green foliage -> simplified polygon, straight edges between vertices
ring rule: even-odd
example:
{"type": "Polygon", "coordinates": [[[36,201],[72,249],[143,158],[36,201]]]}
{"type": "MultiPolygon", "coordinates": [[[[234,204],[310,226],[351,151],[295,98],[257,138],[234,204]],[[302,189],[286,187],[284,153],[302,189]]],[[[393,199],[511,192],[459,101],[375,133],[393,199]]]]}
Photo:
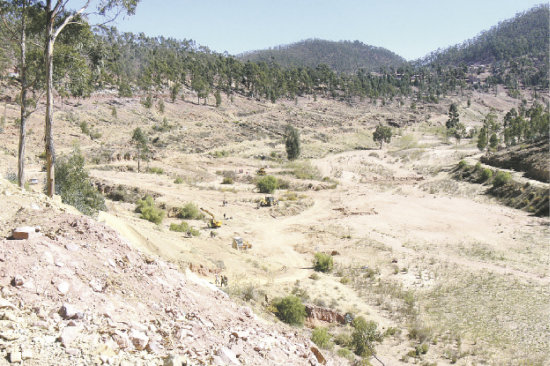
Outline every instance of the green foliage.
{"type": "Polygon", "coordinates": [[[170,97],[173,104],[177,98],[177,97],[181,90],[181,86],[179,83],[175,83],[170,89],[170,97]]]}
{"type": "Polygon", "coordinates": [[[317,167],[313,165],[310,161],[303,161],[299,162],[295,161],[288,164],[287,167],[291,169],[295,177],[299,179],[316,180],[321,180],[321,173],[317,167]]]}
{"type": "Polygon", "coordinates": [[[233,184],[234,182],[233,178],[231,177],[224,177],[222,181],[222,184],[233,184]]]}
{"type": "Polygon", "coordinates": [[[483,168],[481,172],[480,182],[485,182],[491,179],[493,174],[492,170],[488,168],[483,168]]]}
{"type": "Polygon", "coordinates": [[[489,144],[490,148],[494,150],[495,149],[498,147],[499,140],[497,134],[495,133],[493,133],[490,138],[489,140],[489,144]]]}
{"type": "Polygon", "coordinates": [[[165,111],[165,104],[163,100],[164,99],[160,99],[157,104],[157,108],[160,113],[164,113],[165,111]]]}
{"type": "Polygon", "coordinates": [[[144,107],[148,109],[150,109],[152,107],[153,103],[152,96],[149,94],[148,94],[145,99],[141,102],[144,107]]]}
{"type": "Polygon", "coordinates": [[[312,331],[311,338],[312,342],[316,344],[318,346],[323,349],[330,349],[333,347],[333,343],[331,341],[331,337],[329,333],[328,332],[327,328],[323,327],[317,327],[312,331]]]}
{"type": "Polygon", "coordinates": [[[287,153],[287,157],[290,161],[298,158],[301,152],[300,141],[300,135],[297,129],[290,125],[287,125],[285,129],[285,148],[287,153]]]}
{"type": "Polygon", "coordinates": [[[183,183],[183,179],[180,177],[176,177],[174,181],[175,184],[181,184],[183,183]]]}
{"type": "Polygon", "coordinates": [[[315,258],[313,263],[315,271],[321,272],[325,272],[326,273],[332,271],[333,267],[333,258],[331,255],[319,252],[318,252],[316,253],[315,254],[315,258]]]}
{"type": "Polygon", "coordinates": [[[478,136],[477,145],[478,149],[482,151],[487,147],[488,143],[487,133],[488,133],[486,128],[484,127],[482,127],[479,132],[478,136]]]}
{"type": "Polygon", "coordinates": [[[373,134],[373,140],[376,142],[380,143],[380,148],[382,148],[384,142],[388,143],[391,141],[392,135],[392,131],[390,127],[388,126],[378,125],[375,130],[373,134]]]}
{"type": "Polygon", "coordinates": [[[363,317],[359,316],[353,320],[352,325],[354,329],[352,336],[352,344],[354,348],[356,354],[363,357],[370,356],[376,353],[375,350],[375,342],[380,342],[382,339],[382,335],[378,332],[377,327],[377,323],[373,321],[366,321],[363,317]]]}
{"type": "Polygon", "coordinates": [[[354,356],[353,357],[353,352],[346,348],[341,348],[337,350],[337,355],[343,358],[350,360],[350,361],[353,360],[354,356]]]}
{"type": "Polygon", "coordinates": [[[293,325],[302,325],[306,315],[306,310],[299,297],[293,296],[292,294],[281,299],[275,300],[273,304],[276,310],[276,314],[279,319],[284,322],[293,325]]]}
{"type": "Polygon", "coordinates": [[[160,175],[164,173],[164,170],[162,168],[158,167],[150,167],[146,170],[150,173],[156,174],[160,175]]]}
{"type": "Polygon", "coordinates": [[[155,207],[154,199],[148,195],[141,199],[136,202],[136,212],[141,213],[140,218],[147,220],[156,224],[160,224],[164,217],[165,213],[162,209],[155,207]]]}
{"type": "Polygon", "coordinates": [[[500,187],[510,182],[511,180],[511,174],[507,172],[501,171],[497,171],[493,180],[493,186],[496,187],[500,187]]]}
{"type": "Polygon", "coordinates": [[[173,223],[170,224],[170,229],[171,231],[188,233],[192,235],[193,236],[199,236],[200,232],[192,227],[187,223],[187,222],[183,221],[179,224],[173,223]]]}
{"type": "Polygon", "coordinates": [[[259,190],[260,193],[267,193],[272,194],[278,187],[278,180],[274,177],[270,175],[267,175],[257,180],[256,185],[259,190]]]}
{"type": "Polygon", "coordinates": [[[219,90],[216,90],[215,94],[214,94],[216,106],[217,107],[221,106],[222,101],[221,94],[219,90]]]}
{"type": "Polygon", "coordinates": [[[105,202],[104,198],[91,183],[88,172],[84,169],[85,160],[79,149],[75,148],[70,156],[64,157],[58,160],[55,166],[55,193],[61,196],[62,202],[66,203],[75,207],[84,214],[92,216],[97,214],[99,210],[106,210],[105,202]]]}
{"type": "Polygon", "coordinates": [[[187,202],[184,206],[180,208],[178,212],[177,217],[185,219],[190,219],[195,220],[202,219],[204,216],[197,205],[191,202],[187,202]]]}
{"type": "Polygon", "coordinates": [[[447,120],[446,125],[447,130],[455,129],[458,125],[459,121],[459,116],[457,104],[453,103],[450,106],[448,114],[449,115],[449,119],[447,120]]]}
{"type": "Polygon", "coordinates": [[[458,164],[458,168],[462,170],[463,169],[467,167],[468,165],[466,161],[464,160],[460,160],[458,164]]]}

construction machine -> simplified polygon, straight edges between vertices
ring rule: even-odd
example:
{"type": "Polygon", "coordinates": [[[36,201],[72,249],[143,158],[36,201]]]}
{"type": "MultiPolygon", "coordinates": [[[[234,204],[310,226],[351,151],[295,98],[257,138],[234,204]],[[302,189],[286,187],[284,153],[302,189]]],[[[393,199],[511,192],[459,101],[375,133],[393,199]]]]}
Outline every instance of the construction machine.
{"type": "Polygon", "coordinates": [[[257,175],[261,176],[265,176],[266,174],[266,170],[263,166],[262,168],[258,169],[256,173],[257,173],[257,175]]]}
{"type": "Polygon", "coordinates": [[[274,206],[278,204],[278,201],[272,196],[265,196],[265,198],[262,198],[259,203],[260,206],[263,207],[270,207],[274,206]]]}
{"type": "Polygon", "coordinates": [[[252,248],[252,244],[251,244],[247,241],[244,240],[240,237],[234,237],[232,242],[232,246],[234,249],[241,250],[245,250],[250,249],[252,248]]]}
{"type": "Polygon", "coordinates": [[[218,228],[222,226],[222,221],[218,220],[216,220],[214,215],[209,211],[203,208],[200,208],[200,210],[204,212],[210,216],[211,217],[209,221],[208,226],[211,228],[218,228]]]}

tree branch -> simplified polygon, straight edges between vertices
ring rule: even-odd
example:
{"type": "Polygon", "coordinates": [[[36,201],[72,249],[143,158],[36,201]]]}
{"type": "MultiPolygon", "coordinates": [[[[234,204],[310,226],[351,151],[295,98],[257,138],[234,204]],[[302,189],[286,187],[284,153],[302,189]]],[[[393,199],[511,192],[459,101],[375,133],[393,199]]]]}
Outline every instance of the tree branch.
{"type": "MultiPolygon", "coordinates": [[[[74,18],[78,15],[82,14],[88,7],[91,1],[92,0],[87,0],[86,2],[79,10],[72,14],[68,16],[58,28],[53,32],[52,37],[54,41],[62,30],[67,26],[67,24],[71,23],[74,18]]],[[[65,6],[69,0],[66,0],[62,7],[64,9],[65,6]]],[[[59,5],[61,2],[61,0],[59,0],[57,4],[59,5]]]]}

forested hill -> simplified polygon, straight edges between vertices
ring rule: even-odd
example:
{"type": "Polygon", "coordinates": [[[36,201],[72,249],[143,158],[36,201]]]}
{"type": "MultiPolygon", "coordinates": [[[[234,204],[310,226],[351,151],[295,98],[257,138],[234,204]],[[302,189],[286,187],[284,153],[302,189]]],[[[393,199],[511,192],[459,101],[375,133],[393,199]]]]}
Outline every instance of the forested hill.
{"type": "Polygon", "coordinates": [[[489,64],[516,59],[525,58],[540,62],[546,61],[546,69],[548,64],[549,41],[550,37],[549,24],[550,14],[549,5],[544,3],[525,12],[518,14],[513,18],[501,22],[487,31],[482,32],[476,37],[460,44],[446,49],[433,52],[420,61],[425,64],[432,63],[447,66],[464,64],[469,65],[476,64],[489,64]]]}
{"type": "Polygon", "coordinates": [[[315,39],[311,39],[287,45],[279,46],[272,49],[253,51],[239,55],[238,58],[244,61],[261,62],[259,61],[273,62],[285,68],[302,67],[309,67],[314,68],[321,64],[325,64],[333,70],[337,72],[354,73],[361,69],[369,71],[377,71],[382,67],[399,67],[406,63],[406,60],[400,56],[384,48],[366,45],[358,41],[341,41],[337,42],[315,39]]]}

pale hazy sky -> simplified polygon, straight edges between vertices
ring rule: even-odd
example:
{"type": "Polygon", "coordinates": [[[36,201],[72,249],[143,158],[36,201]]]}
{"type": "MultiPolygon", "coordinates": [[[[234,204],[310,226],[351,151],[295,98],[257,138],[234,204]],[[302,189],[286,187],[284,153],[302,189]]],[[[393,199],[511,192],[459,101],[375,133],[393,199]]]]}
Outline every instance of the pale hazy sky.
{"type": "Polygon", "coordinates": [[[135,16],[117,20],[116,26],[122,31],[142,32],[149,36],[162,36],[180,39],[191,39],[215,51],[233,54],[291,43],[310,38],[333,40],[358,40],[369,45],[384,47],[410,60],[421,57],[434,50],[456,44],[473,37],[501,21],[512,17],[517,13],[530,9],[542,1],[519,0],[334,0],[141,0],[135,16]]]}

